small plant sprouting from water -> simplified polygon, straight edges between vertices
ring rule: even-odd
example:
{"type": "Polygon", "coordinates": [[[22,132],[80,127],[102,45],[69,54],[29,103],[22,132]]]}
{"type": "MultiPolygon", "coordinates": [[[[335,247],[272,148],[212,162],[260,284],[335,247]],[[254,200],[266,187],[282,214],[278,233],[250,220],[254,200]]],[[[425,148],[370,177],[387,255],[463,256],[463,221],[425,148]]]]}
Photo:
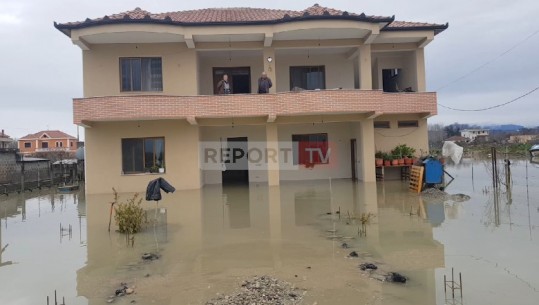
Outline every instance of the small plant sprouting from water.
{"type": "Polygon", "coordinates": [[[369,225],[374,217],[376,217],[376,215],[370,212],[368,213],[362,213],[360,217],[359,216],[359,220],[361,224],[361,228],[358,233],[359,233],[360,236],[367,236],[367,225],[369,225]]]}
{"type": "Polygon", "coordinates": [[[124,202],[119,202],[119,197],[115,189],[113,189],[114,195],[114,202],[113,202],[115,213],[114,217],[115,221],[119,228],[119,232],[131,235],[139,232],[147,221],[147,216],[145,210],[141,206],[142,198],[140,198],[138,193],[134,194],[133,197],[124,202]]]}

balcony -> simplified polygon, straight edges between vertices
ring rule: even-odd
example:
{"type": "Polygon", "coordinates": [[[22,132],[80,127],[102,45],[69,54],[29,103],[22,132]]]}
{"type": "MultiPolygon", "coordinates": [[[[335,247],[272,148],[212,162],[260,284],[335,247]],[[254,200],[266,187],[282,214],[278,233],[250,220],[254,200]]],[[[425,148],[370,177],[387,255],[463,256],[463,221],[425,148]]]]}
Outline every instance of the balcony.
{"type": "Polygon", "coordinates": [[[437,101],[436,94],[427,92],[415,93],[385,93],[380,90],[321,90],[267,94],[206,95],[194,96],[148,95],[95,97],[89,98],[78,98],[73,101],[75,124],[91,126],[91,122],[146,120],[175,119],[185,119],[195,125],[197,119],[218,118],[263,117],[270,121],[275,121],[277,117],[320,115],[366,114],[368,116],[386,114],[418,114],[422,116],[431,116],[437,113],[437,101]]]}
{"type": "Polygon", "coordinates": [[[59,152],[63,151],[66,152],[70,151],[70,149],[66,147],[52,147],[50,148],[36,148],[35,152],[59,152]]]}

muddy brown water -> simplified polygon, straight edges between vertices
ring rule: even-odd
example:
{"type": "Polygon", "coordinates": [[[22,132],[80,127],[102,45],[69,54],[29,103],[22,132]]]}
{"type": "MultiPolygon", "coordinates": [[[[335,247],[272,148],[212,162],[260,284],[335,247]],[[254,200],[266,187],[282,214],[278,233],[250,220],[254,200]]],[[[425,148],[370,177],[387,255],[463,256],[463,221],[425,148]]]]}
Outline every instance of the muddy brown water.
{"type": "MultiPolygon", "coordinates": [[[[489,175],[489,162],[465,160],[463,164],[446,168],[457,179],[446,189],[449,194],[461,193],[471,196],[470,201],[458,202],[424,199],[407,191],[406,185],[399,182],[371,183],[353,183],[347,180],[287,182],[278,187],[253,184],[248,187],[231,187],[209,186],[200,191],[182,191],[166,195],[159,204],[144,202],[150,218],[157,218],[157,226],[150,225],[135,237],[134,247],[128,247],[123,236],[115,232],[107,233],[110,195],[55,194],[46,190],[0,198],[0,304],[46,304],[46,295],[64,297],[67,304],[105,304],[121,281],[135,286],[136,294],[117,299],[113,304],[129,304],[133,299],[139,304],[201,304],[221,293],[230,293],[250,276],[267,274],[289,282],[307,291],[303,304],[536,304],[539,299],[539,238],[537,229],[539,219],[539,167],[524,161],[514,161],[512,168],[513,180],[510,194],[503,185],[496,200],[489,175]],[[400,272],[410,279],[405,285],[383,283],[360,271],[358,265],[362,262],[374,262],[383,270],[400,272]],[[445,300],[443,275],[450,275],[452,267],[462,273],[464,300],[445,300]],[[369,212],[377,215],[367,227],[367,237],[358,237],[358,215],[369,212]],[[146,252],[158,252],[162,258],[152,262],[142,262],[141,255],[146,252]],[[347,258],[351,250],[359,253],[359,258],[347,258]],[[351,248],[341,249],[342,242],[349,244],[351,248]],[[67,229],[60,233],[60,225],[67,229]]],[[[131,194],[120,194],[125,200],[131,194]]]]}

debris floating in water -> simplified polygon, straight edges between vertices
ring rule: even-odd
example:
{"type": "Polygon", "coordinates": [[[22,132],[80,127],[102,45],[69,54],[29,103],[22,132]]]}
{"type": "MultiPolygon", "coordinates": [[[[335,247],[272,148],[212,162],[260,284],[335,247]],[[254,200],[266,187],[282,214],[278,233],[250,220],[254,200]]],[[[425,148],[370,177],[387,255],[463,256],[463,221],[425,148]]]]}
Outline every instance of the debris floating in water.
{"type": "Polygon", "coordinates": [[[151,261],[159,259],[159,255],[152,253],[145,253],[142,255],[142,259],[146,261],[151,261]]]}
{"type": "Polygon", "coordinates": [[[366,270],[375,270],[379,268],[374,264],[370,263],[362,263],[364,264],[360,264],[360,266],[359,266],[361,270],[365,271],[366,270]]]}
{"type": "Polygon", "coordinates": [[[304,291],[294,287],[289,283],[267,276],[254,277],[254,278],[244,281],[239,290],[229,295],[222,295],[205,303],[207,305],[216,305],[255,304],[259,305],[280,304],[300,304],[305,293],[304,291]]]}
{"type": "Polygon", "coordinates": [[[349,255],[349,257],[359,257],[358,253],[356,251],[352,251],[349,255]]]}

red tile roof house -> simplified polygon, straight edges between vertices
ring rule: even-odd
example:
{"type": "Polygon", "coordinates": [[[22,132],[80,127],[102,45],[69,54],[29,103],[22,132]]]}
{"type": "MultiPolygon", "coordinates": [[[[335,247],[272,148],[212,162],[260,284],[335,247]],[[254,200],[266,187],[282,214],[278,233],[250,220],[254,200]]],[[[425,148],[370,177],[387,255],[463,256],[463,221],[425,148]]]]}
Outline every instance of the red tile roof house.
{"type": "Polygon", "coordinates": [[[196,189],[208,184],[236,182],[254,182],[277,186],[280,181],[337,178],[375,182],[375,150],[388,151],[398,144],[406,143],[419,151],[428,151],[427,118],[437,113],[437,98],[435,92],[426,92],[425,47],[449,25],[441,24],[395,21],[394,16],[373,16],[327,8],[316,4],[302,11],[249,8],[217,8],[161,13],[153,13],[140,9],[77,22],[55,23],[55,27],[83,50],[83,97],[74,98],[74,123],[85,128],[86,156],[86,193],[109,193],[112,185],[122,192],[141,191],[153,175],[162,176],[180,189],[196,189]],[[258,80],[263,71],[273,82],[268,94],[258,94],[258,80]],[[231,95],[217,95],[217,85],[224,75],[228,74],[231,95]]]}
{"type": "Polygon", "coordinates": [[[18,147],[20,152],[24,154],[29,154],[41,152],[54,152],[56,151],[73,152],[77,151],[77,138],[58,130],[47,130],[27,135],[18,140],[18,147]]]}

